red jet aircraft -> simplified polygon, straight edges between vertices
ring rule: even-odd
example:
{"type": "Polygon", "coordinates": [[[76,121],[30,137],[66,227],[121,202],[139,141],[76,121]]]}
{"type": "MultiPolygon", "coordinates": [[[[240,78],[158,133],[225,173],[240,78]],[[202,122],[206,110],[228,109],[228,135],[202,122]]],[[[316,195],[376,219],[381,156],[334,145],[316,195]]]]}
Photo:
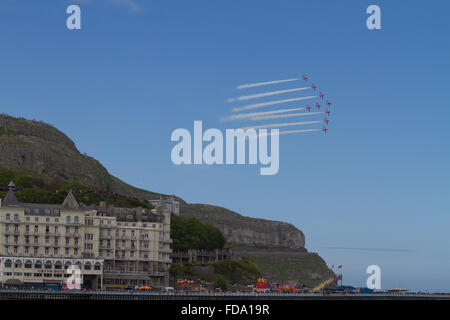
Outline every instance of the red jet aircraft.
{"type": "Polygon", "coordinates": [[[325,122],[327,126],[329,122],[329,120],[327,118],[324,118],[324,122],[325,122]]]}
{"type": "Polygon", "coordinates": [[[319,93],[321,94],[319,95],[322,100],[323,100],[323,99],[325,95],[323,93],[319,93]]]}
{"type": "Polygon", "coordinates": [[[307,105],[306,108],[309,113],[311,109],[311,106],[307,105]]]}
{"type": "Polygon", "coordinates": [[[328,130],[326,127],[322,127],[324,128],[322,129],[324,132],[326,134],[328,130]]]}
{"type": "Polygon", "coordinates": [[[327,100],[326,103],[328,106],[329,107],[330,107],[332,103],[331,102],[327,100]]]}
{"type": "Polygon", "coordinates": [[[330,115],[331,111],[329,110],[324,111],[326,112],[328,116],[330,115]]]}
{"type": "Polygon", "coordinates": [[[305,82],[306,84],[308,77],[304,75],[303,75],[303,79],[305,82]]]}
{"type": "Polygon", "coordinates": [[[316,103],[316,108],[319,110],[321,106],[319,103],[316,103]]]}
{"type": "Polygon", "coordinates": [[[315,93],[315,91],[317,87],[316,87],[313,83],[311,87],[314,91],[315,93]]]}

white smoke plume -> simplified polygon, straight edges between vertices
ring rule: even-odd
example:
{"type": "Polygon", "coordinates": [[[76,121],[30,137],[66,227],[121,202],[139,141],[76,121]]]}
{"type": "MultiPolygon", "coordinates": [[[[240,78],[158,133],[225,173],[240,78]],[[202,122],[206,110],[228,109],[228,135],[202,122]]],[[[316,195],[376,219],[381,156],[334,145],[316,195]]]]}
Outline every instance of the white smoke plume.
{"type": "Polygon", "coordinates": [[[231,111],[235,112],[238,112],[246,110],[259,108],[274,105],[280,104],[297,101],[312,99],[318,97],[316,96],[308,96],[304,97],[294,98],[289,99],[277,100],[266,102],[253,104],[235,108],[231,111]]]}
{"type": "Polygon", "coordinates": [[[275,91],[268,92],[250,95],[241,96],[237,98],[232,98],[228,99],[228,102],[242,101],[265,97],[282,94],[300,91],[304,90],[311,89],[311,87],[303,87],[299,88],[296,88],[283,90],[275,91]]]}
{"type": "Polygon", "coordinates": [[[292,79],[276,80],[272,81],[268,81],[264,82],[247,84],[240,85],[236,88],[240,90],[242,89],[246,89],[249,88],[262,86],[276,84],[287,82],[290,82],[299,80],[298,78],[294,78],[292,79]]]}
{"type": "Polygon", "coordinates": [[[221,122],[231,121],[240,120],[256,117],[261,116],[271,115],[275,114],[291,112],[296,111],[304,110],[306,108],[293,108],[289,109],[284,109],[272,111],[259,112],[249,113],[245,113],[233,115],[225,118],[220,119],[221,122]]]}
{"type": "Polygon", "coordinates": [[[277,115],[261,116],[253,117],[249,120],[255,121],[273,119],[285,118],[292,117],[302,116],[306,116],[322,114],[325,112],[306,112],[308,113],[303,113],[285,114],[277,115]]]}

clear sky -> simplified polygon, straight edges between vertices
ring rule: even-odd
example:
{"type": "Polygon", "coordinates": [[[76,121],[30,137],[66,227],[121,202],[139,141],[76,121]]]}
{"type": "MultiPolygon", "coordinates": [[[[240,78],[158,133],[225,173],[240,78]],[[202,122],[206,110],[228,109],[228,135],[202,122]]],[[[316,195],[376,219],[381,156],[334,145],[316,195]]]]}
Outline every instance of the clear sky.
{"type": "Polygon", "coordinates": [[[50,122],[71,137],[79,149],[101,161],[112,174],[133,185],[154,191],[177,195],[190,202],[220,205],[248,216],[288,221],[305,232],[307,249],[320,254],[331,265],[344,265],[344,284],[365,286],[367,265],[378,264],[382,272],[382,288],[402,286],[413,290],[450,291],[450,153],[449,149],[450,83],[450,1],[271,1],[146,1],[142,0],[26,1],[2,0],[0,4],[0,96],[2,113],[50,122]],[[280,172],[274,176],[260,176],[258,166],[175,166],[170,160],[171,132],[177,128],[192,129],[194,120],[202,120],[205,128],[226,128],[218,119],[230,114],[232,106],[226,99],[240,95],[235,86],[245,83],[300,77],[304,72],[333,103],[328,135],[318,132],[280,136],[280,172]],[[82,9],[82,29],[69,31],[66,27],[66,7],[77,3],[82,9]],[[366,9],[372,3],[381,7],[382,30],[367,30],[366,9]]]}

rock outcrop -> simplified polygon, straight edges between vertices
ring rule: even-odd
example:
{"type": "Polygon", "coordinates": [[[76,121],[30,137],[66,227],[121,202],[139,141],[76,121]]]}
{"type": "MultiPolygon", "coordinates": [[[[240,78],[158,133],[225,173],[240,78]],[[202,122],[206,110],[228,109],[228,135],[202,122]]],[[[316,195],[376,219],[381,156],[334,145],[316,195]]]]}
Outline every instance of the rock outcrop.
{"type": "Polygon", "coordinates": [[[303,232],[290,224],[283,222],[252,218],[243,216],[226,208],[202,204],[184,204],[181,209],[181,215],[189,217],[194,217],[204,222],[209,222],[217,226],[222,232],[229,243],[257,247],[265,247],[284,248],[304,250],[305,244],[305,238],[303,232]]]}

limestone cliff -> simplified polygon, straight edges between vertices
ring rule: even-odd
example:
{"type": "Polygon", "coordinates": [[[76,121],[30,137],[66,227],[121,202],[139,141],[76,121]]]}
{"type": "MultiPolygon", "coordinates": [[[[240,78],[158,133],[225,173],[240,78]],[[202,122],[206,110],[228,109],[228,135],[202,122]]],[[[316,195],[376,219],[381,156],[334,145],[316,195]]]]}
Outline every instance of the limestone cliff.
{"type": "Polygon", "coordinates": [[[184,204],[181,209],[181,214],[188,217],[194,217],[204,222],[209,222],[219,227],[229,243],[234,244],[258,247],[276,247],[304,250],[305,244],[305,238],[303,232],[292,225],[284,222],[275,221],[260,219],[246,217],[225,208],[210,205],[198,204],[184,204]]]}

